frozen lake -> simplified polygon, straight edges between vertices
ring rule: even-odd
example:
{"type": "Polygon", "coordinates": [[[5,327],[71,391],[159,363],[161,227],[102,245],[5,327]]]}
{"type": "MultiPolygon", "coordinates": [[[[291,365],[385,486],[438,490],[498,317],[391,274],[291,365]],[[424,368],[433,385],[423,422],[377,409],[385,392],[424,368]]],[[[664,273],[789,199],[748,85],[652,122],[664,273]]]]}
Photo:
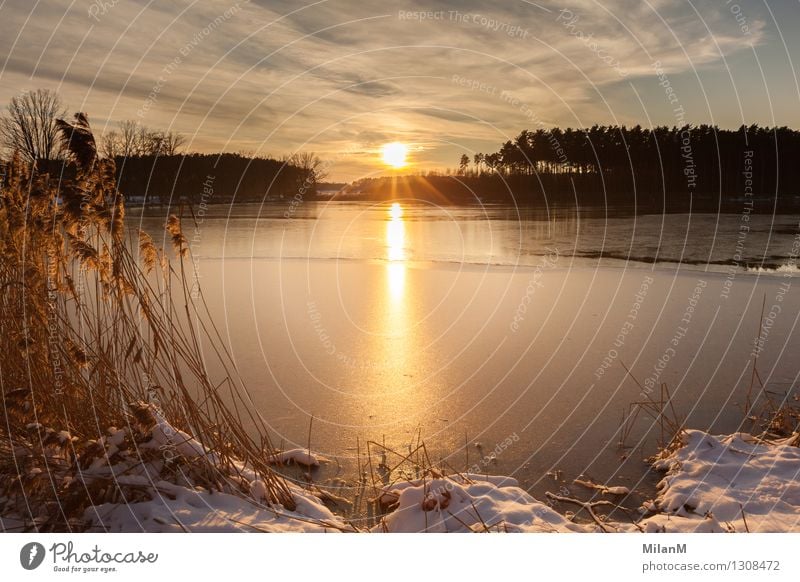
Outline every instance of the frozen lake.
{"type": "MultiPolygon", "coordinates": [[[[286,218],[288,205],[217,207],[200,212],[196,229],[187,218],[183,228],[193,247],[195,273],[250,391],[256,408],[285,446],[307,446],[309,422],[313,414],[312,448],[336,462],[326,465],[314,479],[355,479],[356,444],[372,439],[402,452],[422,438],[431,455],[462,471],[468,463],[490,473],[515,475],[538,499],[581,476],[651,492],[655,479],[641,459],[654,452],[660,428],[643,415],[627,441],[633,448],[619,448],[621,413],[631,402],[644,399],[642,388],[657,399],[662,382],[673,392],[675,410],[692,427],[729,433],[741,426],[763,303],[766,317],[757,369],[771,391],[780,396],[794,388],[798,371],[800,284],[794,265],[798,216],[750,216],[744,231],[741,215],[686,215],[605,217],[604,213],[552,210],[550,215],[510,208],[392,206],[345,203],[301,204],[286,218]],[[625,373],[624,362],[641,386],[625,373]],[[498,448],[494,459],[480,460],[498,448]]],[[[128,222],[160,235],[164,218],[130,211],[128,222]]]]}

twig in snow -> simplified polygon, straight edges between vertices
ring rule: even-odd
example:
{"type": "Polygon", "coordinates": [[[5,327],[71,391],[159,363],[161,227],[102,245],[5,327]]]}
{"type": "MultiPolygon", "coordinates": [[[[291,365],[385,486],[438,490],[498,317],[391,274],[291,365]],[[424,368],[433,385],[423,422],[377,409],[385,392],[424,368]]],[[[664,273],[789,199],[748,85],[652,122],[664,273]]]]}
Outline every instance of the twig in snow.
{"type": "Polygon", "coordinates": [[[747,533],[751,533],[749,528],[746,517],[743,507],[743,506],[740,502],[740,509],[742,516],[745,529],[747,533]]]}
{"type": "Polygon", "coordinates": [[[608,501],[584,502],[574,498],[561,496],[552,493],[548,491],[544,494],[549,498],[561,502],[572,503],[581,507],[586,510],[595,522],[601,529],[605,533],[612,533],[598,516],[594,513],[594,507],[602,505],[608,505],[616,507],[616,505],[608,501]]]}

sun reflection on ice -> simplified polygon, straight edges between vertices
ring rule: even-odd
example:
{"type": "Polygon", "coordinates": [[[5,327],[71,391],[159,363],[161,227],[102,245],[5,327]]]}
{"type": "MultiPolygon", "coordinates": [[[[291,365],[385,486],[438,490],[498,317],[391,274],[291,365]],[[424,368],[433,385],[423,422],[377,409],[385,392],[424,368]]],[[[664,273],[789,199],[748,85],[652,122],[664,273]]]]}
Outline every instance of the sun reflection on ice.
{"type": "Polygon", "coordinates": [[[387,266],[387,273],[389,294],[393,302],[397,303],[404,297],[406,268],[405,225],[403,219],[403,210],[401,204],[394,202],[389,210],[390,219],[387,223],[386,232],[387,258],[389,262],[387,266]]]}

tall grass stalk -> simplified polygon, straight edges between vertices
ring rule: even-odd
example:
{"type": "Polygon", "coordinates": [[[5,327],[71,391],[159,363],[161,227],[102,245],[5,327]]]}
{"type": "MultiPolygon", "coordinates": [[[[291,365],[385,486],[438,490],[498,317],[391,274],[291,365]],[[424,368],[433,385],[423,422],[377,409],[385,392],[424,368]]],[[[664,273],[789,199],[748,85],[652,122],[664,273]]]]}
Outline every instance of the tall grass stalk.
{"type": "Polygon", "coordinates": [[[73,122],[59,121],[59,131],[69,157],[58,176],[36,172],[17,156],[8,163],[0,197],[0,395],[3,416],[0,443],[0,515],[18,515],[24,529],[70,531],[84,528],[86,509],[108,501],[127,502],[148,498],[148,490],[122,484],[112,469],[107,479],[83,478],[85,470],[104,462],[111,468],[123,453],[155,466],[160,473],[151,479],[180,479],[191,486],[246,495],[247,484],[240,474],[243,467],[256,472],[268,487],[269,501],[293,509],[293,499],[286,482],[267,465],[272,450],[265,422],[257,414],[202,296],[192,299],[185,267],[190,252],[178,218],[172,215],[166,224],[173,250],[158,248],[147,234],[126,229],[123,198],[115,186],[113,160],[99,158],[87,117],[77,113],[73,122]],[[160,416],[198,440],[211,454],[189,459],[165,450],[139,449],[151,436],[160,416]],[[125,440],[111,447],[108,436],[125,427],[125,440]],[[224,372],[213,381],[208,372],[211,366],[224,372]]]}

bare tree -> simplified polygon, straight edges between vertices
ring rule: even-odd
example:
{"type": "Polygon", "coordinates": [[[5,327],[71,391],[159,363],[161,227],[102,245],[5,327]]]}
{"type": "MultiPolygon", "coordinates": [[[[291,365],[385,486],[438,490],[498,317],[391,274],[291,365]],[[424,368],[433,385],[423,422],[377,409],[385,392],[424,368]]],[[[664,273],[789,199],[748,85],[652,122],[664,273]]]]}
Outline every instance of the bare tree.
{"type": "Polygon", "coordinates": [[[161,155],[163,144],[163,134],[159,132],[154,132],[144,128],[140,135],[142,154],[152,156],[161,155]]]}
{"type": "Polygon", "coordinates": [[[39,89],[12,98],[7,108],[7,114],[0,119],[0,143],[9,150],[18,151],[30,162],[55,158],[59,152],[60,148],[56,123],[57,118],[66,116],[66,112],[57,93],[46,89],[39,89]]]}
{"type": "Polygon", "coordinates": [[[119,146],[119,155],[125,157],[130,157],[140,155],[140,133],[142,129],[136,121],[130,120],[119,122],[120,141],[119,146]]]}
{"type": "Polygon", "coordinates": [[[101,154],[106,158],[113,159],[121,155],[122,147],[122,141],[120,135],[117,131],[113,130],[104,134],[101,141],[101,154]]]}
{"type": "Polygon", "coordinates": [[[185,137],[177,132],[169,131],[162,134],[161,139],[161,155],[176,155],[178,151],[185,143],[185,137]]]}
{"type": "Polygon", "coordinates": [[[313,152],[299,152],[289,158],[288,163],[304,170],[313,183],[317,183],[325,179],[328,174],[325,163],[313,152]]]}
{"type": "Polygon", "coordinates": [[[171,131],[165,132],[153,131],[133,120],[127,120],[118,123],[119,131],[110,132],[103,140],[102,147],[103,154],[108,157],[116,156],[131,157],[139,156],[170,155],[176,155],[185,142],[185,137],[179,133],[171,131]]]}

